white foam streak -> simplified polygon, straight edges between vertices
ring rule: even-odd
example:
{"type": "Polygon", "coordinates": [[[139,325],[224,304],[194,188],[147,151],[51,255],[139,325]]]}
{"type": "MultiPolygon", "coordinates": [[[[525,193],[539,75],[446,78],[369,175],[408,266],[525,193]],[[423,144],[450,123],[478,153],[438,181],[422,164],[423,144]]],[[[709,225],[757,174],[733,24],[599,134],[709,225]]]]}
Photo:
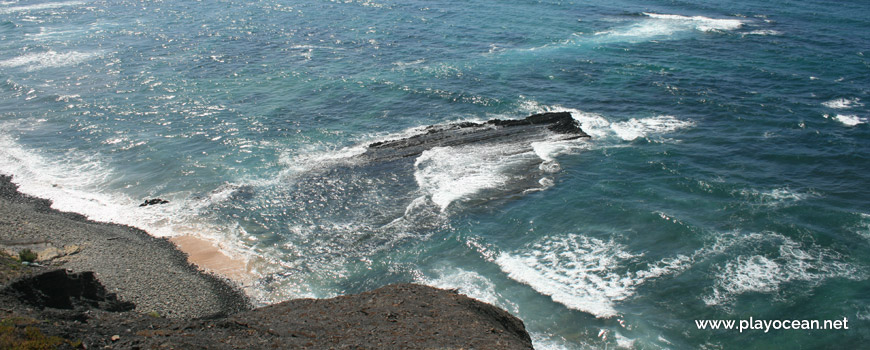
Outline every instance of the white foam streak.
{"type": "Polygon", "coordinates": [[[839,98],[837,99],[830,100],[822,103],[823,106],[834,109],[847,109],[855,107],[861,107],[865,105],[860,102],[860,98],[839,98]]]}
{"type": "Polygon", "coordinates": [[[837,253],[828,249],[812,246],[807,247],[785,236],[774,233],[756,234],[741,236],[724,235],[717,244],[724,250],[736,245],[744,249],[774,244],[779,249],[774,253],[768,252],[740,255],[719,267],[712,293],[702,299],[709,306],[732,303],[739,295],[747,293],[779,293],[783,284],[798,282],[807,283],[814,286],[829,278],[837,277],[855,279],[864,278],[863,273],[853,266],[842,261],[842,257],[837,253]]]}
{"type": "Polygon", "coordinates": [[[363,145],[356,145],[356,146],[327,150],[316,150],[312,149],[308,152],[302,152],[296,155],[291,155],[287,153],[282,154],[279,161],[282,165],[286,166],[289,172],[300,172],[339,164],[352,162],[354,157],[365,152],[367,148],[363,145]]]}
{"type": "Polygon", "coordinates": [[[870,240],[870,214],[866,214],[862,213],[861,216],[861,220],[856,230],[857,234],[869,240],[870,240]]]}
{"type": "Polygon", "coordinates": [[[691,17],[678,15],[649,13],[643,13],[649,18],[625,27],[595,33],[596,40],[605,42],[614,41],[636,41],[660,38],[667,38],[679,33],[696,31],[707,32],[733,31],[743,26],[743,21],[735,19],[717,19],[700,16],[691,17]]]}
{"type": "Polygon", "coordinates": [[[775,207],[791,205],[817,195],[816,193],[802,193],[786,187],[781,188],[776,188],[765,191],[751,190],[744,190],[740,191],[741,195],[758,203],[765,206],[775,207]]]}
{"type": "Polygon", "coordinates": [[[85,2],[81,1],[68,1],[66,2],[53,2],[36,4],[24,6],[15,6],[0,8],[0,14],[6,14],[19,12],[38,11],[36,10],[52,9],[85,4],[85,2]]]}
{"type": "Polygon", "coordinates": [[[769,36],[776,36],[784,34],[781,31],[765,29],[767,30],[754,30],[747,33],[745,34],[748,35],[769,36]]]}
{"type": "Polygon", "coordinates": [[[518,312],[517,306],[501,296],[496,290],[495,284],[487,278],[479,273],[458,268],[442,268],[434,272],[438,277],[430,278],[420,278],[418,282],[431,286],[444,289],[456,289],[461,293],[475,299],[507,309],[514,313],[518,312]]]}
{"type": "Polygon", "coordinates": [[[665,20],[692,24],[695,29],[702,31],[733,30],[740,28],[744,24],[743,21],[735,19],[715,19],[702,16],[694,16],[690,17],[686,16],[667,14],[645,13],[643,14],[655,19],[661,19],[665,20]]]}
{"type": "Polygon", "coordinates": [[[431,196],[432,201],[438,205],[443,212],[453,201],[466,197],[484,190],[502,187],[511,180],[508,169],[515,165],[525,162],[523,158],[528,159],[529,152],[525,154],[511,154],[512,149],[511,145],[500,144],[493,146],[437,147],[424,151],[415,162],[415,179],[420,189],[431,196]]]}
{"type": "Polygon", "coordinates": [[[679,272],[689,267],[692,259],[685,256],[679,256],[650,264],[648,270],[625,271],[627,263],[639,259],[643,254],[633,254],[626,251],[626,247],[613,241],[606,241],[575,234],[556,237],[546,237],[541,241],[517,252],[500,254],[494,262],[512,279],[528,285],[539,293],[550,296],[553,300],[570,308],[587,312],[602,318],[617,316],[616,303],[634,295],[637,287],[648,280],[679,272]]]}
{"type": "Polygon", "coordinates": [[[59,53],[54,51],[49,51],[45,52],[28,54],[1,61],[0,62],[0,67],[26,67],[26,71],[32,71],[47,68],[73,66],[100,56],[102,52],[84,52],[72,51],[63,53],[59,53]]]}
{"type": "Polygon", "coordinates": [[[609,138],[616,138],[625,141],[630,141],[640,138],[648,138],[663,134],[693,127],[695,123],[690,120],[682,120],[670,115],[663,115],[647,118],[633,118],[627,121],[612,122],[607,118],[599,114],[586,112],[576,109],[559,106],[547,106],[534,101],[523,101],[521,109],[529,113],[554,112],[570,112],[573,118],[578,121],[582,130],[598,141],[609,138]]]}
{"type": "Polygon", "coordinates": [[[639,138],[646,137],[651,134],[658,134],[671,132],[693,126],[694,122],[688,121],[680,120],[672,116],[666,115],[651,118],[637,119],[633,118],[628,121],[613,123],[610,128],[615,132],[617,136],[624,140],[629,141],[639,138]]]}
{"type": "Polygon", "coordinates": [[[834,119],[847,126],[853,127],[858,125],[868,123],[866,118],[859,117],[856,115],[843,115],[839,114],[834,117],[834,119]]]}
{"type": "Polygon", "coordinates": [[[583,347],[578,347],[577,344],[571,344],[562,337],[552,334],[533,332],[529,331],[533,344],[533,348],[539,350],[556,350],[579,349],[583,349],[583,347]]]}

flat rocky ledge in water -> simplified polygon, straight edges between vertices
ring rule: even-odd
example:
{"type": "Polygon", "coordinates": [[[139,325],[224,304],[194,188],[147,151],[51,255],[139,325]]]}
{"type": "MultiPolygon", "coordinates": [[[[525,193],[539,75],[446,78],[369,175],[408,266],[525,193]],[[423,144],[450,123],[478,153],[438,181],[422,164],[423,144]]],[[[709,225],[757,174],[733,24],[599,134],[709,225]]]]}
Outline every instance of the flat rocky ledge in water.
{"type": "Polygon", "coordinates": [[[416,156],[427,150],[437,147],[449,147],[476,144],[515,143],[528,143],[547,139],[552,140],[569,140],[590,137],[580,127],[579,123],[574,119],[569,112],[552,112],[532,115],[524,119],[512,120],[493,119],[482,123],[467,122],[433,125],[426,127],[418,134],[401,139],[370,143],[365,152],[359,156],[363,160],[371,162],[381,162],[416,156]]]}

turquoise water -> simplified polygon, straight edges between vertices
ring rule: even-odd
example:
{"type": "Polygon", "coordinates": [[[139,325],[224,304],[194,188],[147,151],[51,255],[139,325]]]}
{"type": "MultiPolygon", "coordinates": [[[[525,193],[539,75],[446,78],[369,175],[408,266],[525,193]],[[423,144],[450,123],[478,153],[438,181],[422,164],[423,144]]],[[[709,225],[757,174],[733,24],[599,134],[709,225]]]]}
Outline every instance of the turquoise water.
{"type": "Polygon", "coordinates": [[[0,8],[0,172],[12,174],[25,192],[53,199],[57,208],[81,212],[95,219],[135,225],[161,237],[192,233],[220,243],[227,252],[248,258],[260,279],[245,289],[261,303],[353,293],[396,282],[415,282],[453,289],[504,308],[524,321],[538,348],[856,348],[870,340],[870,120],[869,2],[724,1],[706,4],[677,1],[293,1],[257,1],[3,1],[0,8]],[[359,164],[352,160],[368,143],[411,135],[430,124],[524,117],[541,111],[571,111],[592,139],[560,143],[543,139],[533,145],[444,147],[429,150],[417,158],[383,164],[359,164]],[[849,330],[710,331],[697,329],[694,319],[749,319],[848,319],[849,330]],[[168,205],[138,208],[144,198],[169,198],[168,205]]]}

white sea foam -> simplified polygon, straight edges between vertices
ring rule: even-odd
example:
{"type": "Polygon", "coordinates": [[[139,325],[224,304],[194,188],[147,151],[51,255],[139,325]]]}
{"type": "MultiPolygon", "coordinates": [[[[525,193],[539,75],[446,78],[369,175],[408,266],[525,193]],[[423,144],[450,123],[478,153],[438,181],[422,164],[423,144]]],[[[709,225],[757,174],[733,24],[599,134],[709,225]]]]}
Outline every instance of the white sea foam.
{"type": "Polygon", "coordinates": [[[341,164],[348,164],[352,162],[354,157],[367,151],[365,145],[357,145],[336,149],[324,149],[315,145],[309,145],[305,151],[294,150],[294,155],[284,151],[279,158],[279,163],[284,165],[287,173],[294,173],[341,164]]]}
{"type": "Polygon", "coordinates": [[[855,107],[861,107],[865,105],[860,102],[860,98],[838,98],[821,103],[826,107],[834,109],[847,109],[855,107]]]}
{"type": "Polygon", "coordinates": [[[633,118],[627,121],[614,123],[610,126],[618,136],[624,140],[629,141],[639,138],[646,137],[651,134],[658,134],[667,133],[693,126],[695,124],[690,121],[680,120],[672,116],[666,115],[649,118],[637,119],[633,118]]]}
{"type": "Polygon", "coordinates": [[[869,240],[870,240],[870,214],[866,214],[862,213],[861,216],[861,220],[855,231],[857,234],[869,240]]]}
{"type": "Polygon", "coordinates": [[[617,348],[624,349],[630,349],[634,348],[634,345],[636,341],[636,339],[631,339],[625,336],[618,332],[615,332],[615,339],[617,343],[617,348]]]}
{"type": "Polygon", "coordinates": [[[600,42],[621,41],[639,41],[660,38],[667,38],[676,34],[695,31],[708,32],[721,32],[739,29],[745,23],[741,20],[735,19],[718,19],[700,16],[691,17],[678,15],[649,13],[644,13],[648,18],[627,26],[595,33],[596,40],[600,42]]]}
{"type": "MultiPolygon", "coordinates": [[[[566,39],[559,42],[550,43],[545,45],[521,50],[530,52],[562,49],[585,45],[596,45],[614,43],[637,43],[655,40],[668,40],[679,39],[691,33],[731,32],[739,29],[744,26],[745,21],[740,19],[720,19],[701,16],[686,16],[667,14],[644,13],[645,17],[635,18],[626,24],[595,32],[591,35],[584,33],[573,33],[566,39]]],[[[755,35],[775,35],[779,33],[772,30],[760,30],[749,33],[755,35]]]]}
{"type": "MultiPolygon", "coordinates": [[[[97,154],[71,151],[63,155],[49,157],[23,147],[10,135],[0,133],[0,173],[11,175],[22,193],[51,200],[54,209],[79,213],[92,220],[127,225],[140,228],[157,237],[168,237],[182,235],[193,235],[217,243],[221,250],[231,256],[246,259],[251,256],[247,249],[236,243],[244,232],[240,227],[220,227],[199,217],[200,209],[207,207],[215,199],[220,200],[221,193],[215,198],[209,197],[199,200],[190,200],[183,194],[164,196],[170,203],[156,206],[138,207],[142,199],[134,199],[127,195],[107,188],[106,184],[114,177],[113,172],[97,154]]],[[[20,130],[11,123],[2,123],[0,130],[20,130]]]]}
{"type": "Polygon", "coordinates": [[[431,196],[432,201],[438,205],[443,211],[454,201],[471,195],[487,189],[493,189],[505,186],[512,178],[510,169],[533,161],[538,158],[532,151],[523,149],[522,145],[498,144],[486,146],[477,145],[454,147],[437,147],[424,151],[417,159],[415,163],[415,179],[420,189],[431,196]]]}
{"type": "Polygon", "coordinates": [[[776,188],[764,191],[756,190],[740,190],[740,194],[756,203],[766,206],[774,207],[783,206],[788,206],[804,200],[818,195],[817,193],[811,192],[804,193],[785,187],[780,188],[776,188]]]}
{"type": "Polygon", "coordinates": [[[782,35],[783,33],[779,31],[775,30],[764,29],[762,30],[754,30],[744,34],[748,35],[769,36],[775,36],[782,35]]]}
{"type": "Polygon", "coordinates": [[[563,337],[552,334],[542,333],[531,331],[529,333],[532,340],[533,348],[539,350],[557,350],[580,349],[585,349],[591,347],[580,347],[576,344],[573,344],[564,339],[563,337]]]}
{"type": "Polygon", "coordinates": [[[28,5],[24,6],[20,6],[0,7],[0,14],[6,14],[20,12],[24,12],[35,11],[39,10],[60,8],[64,7],[75,6],[85,4],[85,1],[67,1],[65,2],[51,2],[28,5]]]}
{"type": "Polygon", "coordinates": [[[521,104],[521,109],[528,113],[555,112],[570,112],[573,118],[578,121],[583,131],[592,136],[593,140],[599,141],[603,139],[614,138],[626,141],[631,141],[638,138],[651,137],[693,127],[695,123],[690,120],[682,120],[670,115],[664,115],[647,118],[633,118],[627,121],[612,122],[606,117],[599,114],[587,112],[572,108],[566,108],[558,105],[552,106],[543,105],[535,101],[526,100],[521,104]]]}
{"type": "Polygon", "coordinates": [[[33,40],[42,41],[59,37],[64,37],[82,33],[85,31],[81,30],[67,30],[53,31],[49,31],[44,27],[40,27],[40,32],[33,34],[25,34],[25,37],[32,38],[33,40]]]}
{"type": "Polygon", "coordinates": [[[576,234],[569,234],[564,236],[547,237],[536,243],[516,252],[500,254],[495,260],[496,264],[512,279],[528,285],[539,293],[550,296],[554,301],[573,309],[584,311],[603,318],[612,317],[619,314],[615,307],[617,303],[634,295],[636,288],[648,280],[677,273],[690,267],[692,258],[682,255],[651,263],[647,269],[632,271],[625,266],[641,258],[643,254],[637,254],[626,251],[626,247],[612,240],[607,241],[576,234]]]}
{"type": "Polygon", "coordinates": [[[777,233],[757,233],[739,237],[725,235],[723,241],[727,247],[737,244],[742,245],[742,249],[756,249],[748,254],[740,255],[719,266],[712,292],[702,299],[708,305],[723,305],[733,302],[737,296],[747,293],[759,293],[774,294],[780,292],[784,284],[798,282],[816,285],[829,278],[838,277],[856,279],[864,278],[864,272],[843,261],[841,255],[831,250],[811,245],[807,246],[777,233]],[[765,251],[757,247],[769,247],[776,248],[775,252],[765,251]]]}
{"type": "Polygon", "coordinates": [[[405,68],[411,66],[416,66],[426,62],[426,59],[417,59],[419,60],[410,61],[406,62],[400,61],[393,62],[392,64],[400,68],[405,68]]]}
{"type": "Polygon", "coordinates": [[[734,30],[739,28],[744,24],[742,20],[734,19],[717,19],[701,16],[694,16],[690,17],[686,16],[667,14],[644,13],[644,15],[657,19],[661,19],[670,21],[685,22],[691,23],[697,30],[704,31],[727,30],[734,30]]]}
{"type": "Polygon", "coordinates": [[[418,282],[431,286],[444,289],[456,289],[461,293],[478,300],[504,308],[514,313],[518,312],[517,305],[513,303],[508,299],[503,297],[497,292],[495,284],[486,277],[476,272],[458,268],[444,267],[435,271],[436,276],[431,278],[427,277],[418,278],[418,282]]]}
{"type": "Polygon", "coordinates": [[[839,114],[834,117],[834,119],[847,126],[855,126],[867,123],[867,118],[860,117],[856,115],[845,115],[839,114]]]}
{"type": "Polygon", "coordinates": [[[0,67],[25,67],[27,71],[32,71],[47,68],[73,66],[92,59],[101,56],[102,52],[84,52],[72,51],[63,53],[59,53],[54,51],[47,51],[45,52],[28,54],[1,61],[0,62],[0,67]]]}
{"type": "Polygon", "coordinates": [[[648,263],[644,269],[632,270],[627,266],[636,266],[643,261],[643,254],[629,252],[625,246],[612,240],[607,241],[574,234],[557,237],[546,237],[536,243],[514,252],[501,252],[494,261],[510,278],[528,285],[537,291],[570,308],[588,312],[598,317],[618,316],[617,305],[635,294],[636,289],[647,281],[668,276],[674,276],[692,267],[696,262],[722,256],[731,257],[726,263],[715,267],[716,279],[710,293],[701,298],[706,304],[724,306],[734,301],[737,296],[746,293],[778,293],[786,283],[801,282],[816,285],[827,278],[840,277],[855,279],[865,278],[866,272],[842,260],[842,256],[834,251],[812,245],[806,246],[780,234],[770,232],[743,234],[739,232],[726,232],[715,237],[713,241],[689,255],[678,255],[648,263]]]}

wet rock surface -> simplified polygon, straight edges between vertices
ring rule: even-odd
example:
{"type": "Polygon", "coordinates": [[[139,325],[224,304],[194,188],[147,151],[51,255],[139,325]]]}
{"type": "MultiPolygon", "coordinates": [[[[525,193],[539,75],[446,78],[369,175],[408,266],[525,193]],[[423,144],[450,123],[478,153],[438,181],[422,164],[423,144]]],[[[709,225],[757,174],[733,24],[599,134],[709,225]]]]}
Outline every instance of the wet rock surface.
{"type": "Polygon", "coordinates": [[[153,199],[147,199],[143,201],[144,202],[139,205],[139,207],[143,207],[152,205],[165,204],[170,203],[168,202],[170,201],[159,198],[155,198],[153,199]]]}
{"type": "Polygon", "coordinates": [[[385,162],[407,157],[417,156],[429,149],[436,147],[447,147],[474,144],[509,142],[514,143],[548,139],[567,140],[590,137],[580,127],[579,123],[568,112],[534,114],[524,119],[514,120],[505,120],[495,119],[480,123],[467,122],[435,125],[424,128],[421,133],[402,139],[371,143],[363,154],[359,156],[362,160],[370,162],[385,162]]]}

